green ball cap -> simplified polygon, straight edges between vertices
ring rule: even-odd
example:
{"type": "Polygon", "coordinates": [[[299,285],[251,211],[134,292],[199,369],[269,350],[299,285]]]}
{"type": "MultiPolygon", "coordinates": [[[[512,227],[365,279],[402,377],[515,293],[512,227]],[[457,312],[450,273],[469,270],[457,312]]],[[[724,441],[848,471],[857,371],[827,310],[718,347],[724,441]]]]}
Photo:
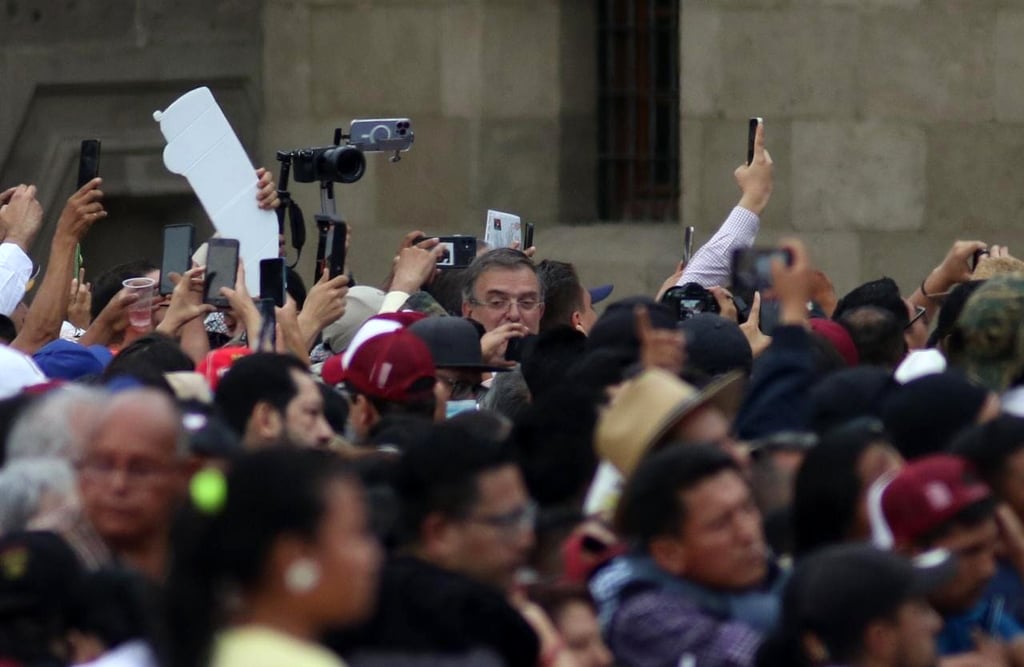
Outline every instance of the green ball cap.
{"type": "Polygon", "coordinates": [[[195,506],[201,511],[208,514],[218,513],[223,507],[227,497],[227,484],[224,475],[218,468],[206,468],[193,475],[190,484],[190,495],[195,506]]]}

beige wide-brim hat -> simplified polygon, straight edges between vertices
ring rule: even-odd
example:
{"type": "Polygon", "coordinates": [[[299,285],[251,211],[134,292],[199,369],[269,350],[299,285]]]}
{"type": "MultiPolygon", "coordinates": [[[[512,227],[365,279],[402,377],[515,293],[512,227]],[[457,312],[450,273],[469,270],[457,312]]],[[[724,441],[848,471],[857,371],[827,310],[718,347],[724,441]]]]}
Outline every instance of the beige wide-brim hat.
{"type": "Polygon", "coordinates": [[[731,422],[738,410],[745,386],[744,375],[740,372],[728,373],[717,378],[700,390],[666,371],[655,369],[646,371],[622,386],[599,418],[595,434],[595,447],[599,457],[611,463],[628,479],[643,457],[647,455],[675,424],[701,406],[712,405],[720,409],[731,422]]]}

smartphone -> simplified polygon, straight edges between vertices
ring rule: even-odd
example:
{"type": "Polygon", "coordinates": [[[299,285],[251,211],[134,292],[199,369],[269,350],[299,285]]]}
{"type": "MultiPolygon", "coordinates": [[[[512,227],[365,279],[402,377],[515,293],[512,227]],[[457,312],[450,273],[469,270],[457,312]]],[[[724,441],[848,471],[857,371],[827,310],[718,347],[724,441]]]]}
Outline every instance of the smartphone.
{"type": "Polygon", "coordinates": [[[534,245],[534,223],[525,223],[523,230],[523,240],[520,248],[524,251],[534,245]]]}
{"type": "Polygon", "coordinates": [[[238,265],[239,241],[234,239],[212,238],[208,241],[206,262],[204,302],[222,308],[229,306],[227,298],[221,295],[219,290],[223,287],[235,288],[238,265]]]}
{"type": "Polygon", "coordinates": [[[99,175],[100,148],[101,144],[100,139],[86,139],[81,142],[78,177],[76,189],[80,189],[84,185],[99,175]]]}
{"type": "Polygon", "coordinates": [[[257,351],[264,352],[274,352],[276,349],[276,314],[274,301],[270,298],[262,298],[257,302],[261,317],[261,325],[257,347],[257,351]]]}
{"type": "Polygon", "coordinates": [[[974,252],[971,259],[971,272],[973,273],[976,269],[979,262],[984,255],[988,255],[989,251],[986,249],[979,249],[974,252]]]}
{"type": "Polygon", "coordinates": [[[327,265],[330,271],[330,279],[344,274],[346,260],[347,224],[343,222],[337,222],[333,224],[331,231],[328,236],[328,249],[327,265]]]}
{"type": "Polygon", "coordinates": [[[689,263],[692,256],[694,235],[695,228],[692,226],[685,227],[684,240],[684,246],[682,259],[685,266],[689,263]]]}
{"type": "Polygon", "coordinates": [[[768,336],[772,336],[779,323],[781,314],[780,309],[780,303],[774,299],[768,299],[762,298],[760,307],[759,318],[759,327],[762,333],[768,336]]]}
{"type": "Polygon", "coordinates": [[[748,122],[747,162],[748,167],[752,163],[754,156],[754,149],[757,129],[760,124],[763,123],[763,118],[759,117],[751,117],[748,122]]]}
{"type": "Polygon", "coordinates": [[[772,263],[774,259],[781,259],[786,266],[792,266],[793,256],[789,249],[742,248],[734,251],[731,270],[732,276],[732,288],[734,292],[748,295],[755,291],[761,291],[772,287],[772,263]]]}
{"type": "Polygon", "coordinates": [[[439,246],[443,250],[437,262],[437,266],[442,269],[467,268],[477,255],[477,239],[472,236],[453,235],[439,237],[439,246]]]}
{"type": "Polygon", "coordinates": [[[276,257],[260,261],[260,298],[271,300],[276,307],[283,307],[286,299],[286,270],[284,258],[276,257]]]}
{"type": "Polygon", "coordinates": [[[191,268],[191,257],[193,252],[195,228],[190,224],[164,226],[163,235],[163,254],[161,268],[159,292],[162,296],[173,292],[174,286],[169,277],[171,273],[183,274],[191,268]]]}

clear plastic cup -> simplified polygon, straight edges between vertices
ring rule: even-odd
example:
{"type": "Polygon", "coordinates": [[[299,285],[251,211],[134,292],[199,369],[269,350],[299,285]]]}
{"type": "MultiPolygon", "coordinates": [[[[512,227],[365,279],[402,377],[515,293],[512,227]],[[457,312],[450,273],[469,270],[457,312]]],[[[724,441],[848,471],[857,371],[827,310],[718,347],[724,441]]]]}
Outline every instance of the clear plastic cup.
{"type": "Polygon", "coordinates": [[[154,290],[156,282],[153,278],[143,277],[137,277],[123,281],[123,287],[130,293],[138,294],[138,299],[128,308],[129,323],[132,328],[139,330],[147,330],[152,327],[152,305],[154,290]]]}

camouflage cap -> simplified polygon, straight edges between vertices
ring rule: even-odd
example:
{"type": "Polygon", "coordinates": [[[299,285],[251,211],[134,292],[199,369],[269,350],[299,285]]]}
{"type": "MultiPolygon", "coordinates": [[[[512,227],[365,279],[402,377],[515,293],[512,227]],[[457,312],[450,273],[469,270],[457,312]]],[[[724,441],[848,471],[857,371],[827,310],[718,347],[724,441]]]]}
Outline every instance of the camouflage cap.
{"type": "Polygon", "coordinates": [[[1017,273],[997,276],[989,280],[971,296],[957,322],[961,343],[961,355],[964,368],[971,377],[989,389],[1000,392],[1008,388],[1024,371],[1024,286],[1024,274],[1017,273]]]}

